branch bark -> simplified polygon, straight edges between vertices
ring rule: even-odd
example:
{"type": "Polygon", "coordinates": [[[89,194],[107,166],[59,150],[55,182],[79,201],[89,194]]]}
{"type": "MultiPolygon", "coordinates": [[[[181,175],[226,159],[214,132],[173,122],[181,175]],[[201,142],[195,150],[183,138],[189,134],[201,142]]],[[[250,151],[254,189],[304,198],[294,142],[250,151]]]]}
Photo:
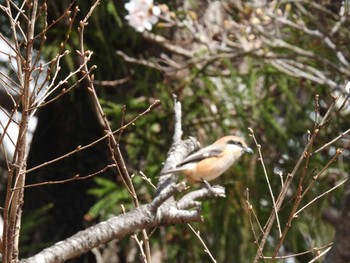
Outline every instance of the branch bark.
{"type": "MultiPolygon", "coordinates": [[[[182,191],[185,187],[185,183],[176,184],[176,179],[175,175],[160,176],[159,182],[155,197],[150,204],[142,205],[122,215],[116,216],[77,233],[72,236],[45,249],[32,257],[19,261],[23,263],[38,262],[54,263],[63,262],[72,258],[77,257],[95,248],[112,240],[121,238],[145,229],[152,228],[159,226],[203,221],[200,211],[201,203],[196,199],[221,196],[225,196],[225,189],[220,186],[214,186],[209,189],[204,188],[187,193],[177,201],[173,197],[175,193],[182,191]]],[[[174,167],[174,163],[182,160],[192,151],[198,147],[198,143],[196,139],[192,138],[185,140],[181,140],[182,131],[181,126],[181,105],[174,97],[175,107],[175,130],[173,139],[173,143],[168,153],[168,156],[163,169],[168,169],[168,167],[174,167]]]]}
{"type": "Polygon", "coordinates": [[[169,185],[160,192],[156,198],[149,204],[143,205],[134,209],[127,213],[115,217],[79,232],[71,237],[57,243],[50,247],[43,250],[32,257],[20,261],[21,263],[44,262],[48,263],[53,262],[53,263],[64,262],[69,259],[82,255],[92,249],[108,242],[114,239],[118,239],[127,236],[144,229],[151,228],[163,225],[168,225],[202,221],[199,205],[196,205],[196,210],[183,210],[183,208],[193,207],[194,204],[201,204],[195,200],[197,197],[206,198],[217,196],[224,196],[225,192],[223,187],[216,186],[209,189],[204,188],[189,193],[180,199],[181,202],[165,202],[177,192],[183,190],[183,183],[175,185],[169,185]]]}

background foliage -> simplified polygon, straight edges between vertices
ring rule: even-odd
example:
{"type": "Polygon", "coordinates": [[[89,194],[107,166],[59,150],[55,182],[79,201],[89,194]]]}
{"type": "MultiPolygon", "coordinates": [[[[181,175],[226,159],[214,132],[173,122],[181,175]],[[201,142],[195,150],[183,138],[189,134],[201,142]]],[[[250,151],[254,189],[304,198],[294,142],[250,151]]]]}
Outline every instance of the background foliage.
{"type": "MultiPolygon", "coordinates": [[[[126,12],[123,2],[107,0],[101,2],[92,17],[86,30],[85,48],[94,51],[92,63],[98,66],[94,72],[96,87],[108,118],[115,129],[143,111],[158,98],[161,102],[160,106],[140,119],[122,133],[120,143],[129,169],[135,176],[133,180],[142,203],[148,203],[152,198],[154,190],[142,177],[141,171],[155,183],[171,141],[173,128],[173,93],[182,103],[184,136],[195,136],[205,145],[226,134],[241,134],[255,150],[254,156],[246,156],[214,183],[226,186],[227,198],[204,201],[203,215],[205,221],[194,225],[218,262],[252,262],[257,250],[252,230],[259,231],[256,221],[250,222],[251,211],[246,203],[249,188],[249,201],[263,227],[272,209],[271,199],[256,146],[249,134],[248,127],[252,128],[260,145],[272,189],[276,194],[281,187],[280,171],[284,179],[291,172],[317,123],[332,103],[334,95],[343,93],[342,88],[350,77],[350,66],[340,60],[336,52],[341,52],[349,61],[349,14],[335,34],[329,35],[330,30],[340,21],[338,2],[331,4],[316,0],[314,4],[305,1],[291,2],[279,1],[277,13],[282,12],[297,24],[329,36],[335,45],[333,49],[326,45],[323,38],[282,23],[277,34],[270,24],[261,23],[265,31],[259,35],[259,26],[251,28],[254,43],[261,37],[258,48],[263,54],[251,49],[232,59],[228,57],[208,61],[206,65],[191,63],[183,70],[170,74],[136,63],[126,62],[116,51],[122,51],[130,57],[155,61],[164,54],[174,58],[174,54],[159,44],[148,40],[129,26],[124,19],[126,12]],[[285,65],[275,64],[282,61],[293,60],[314,68],[337,86],[311,79],[287,70],[285,65]],[[292,46],[272,44],[268,41],[275,35],[292,46]],[[114,80],[122,80],[116,86],[114,80]]],[[[285,240],[281,254],[296,253],[311,250],[308,254],[296,257],[299,262],[306,262],[316,256],[312,248],[325,246],[332,241],[334,234],[333,227],[328,217],[331,208],[340,209],[342,188],[338,189],[313,203],[294,220],[285,240]]],[[[208,262],[208,257],[199,241],[186,225],[157,228],[151,237],[152,251],[161,251],[163,262],[208,262]]],[[[121,204],[128,210],[132,207],[131,199],[117,175],[113,173],[93,179],[95,183],[85,191],[86,195],[95,199],[85,217],[91,220],[100,220],[121,212],[121,204]]],[[[348,147],[349,140],[345,135],[342,140],[312,156],[308,164],[299,171],[280,213],[281,228],[286,225],[297,191],[298,181],[304,173],[303,189],[307,188],[315,176],[331,158],[338,147],[348,147]]],[[[300,207],[326,191],[346,177],[349,166],[349,151],[345,148],[342,154],[315,183],[302,201],[300,207]]],[[[321,131],[315,142],[314,151],[349,128],[349,112],[347,103],[345,109],[338,111],[339,107],[332,111],[330,120],[321,131]]],[[[252,3],[239,5],[226,1],[230,18],[244,26],[258,16],[260,7],[252,3]]],[[[43,54],[48,60],[55,54],[67,31],[66,25],[61,21],[59,26],[50,31],[43,54]]],[[[206,3],[199,1],[184,4],[180,1],[167,1],[167,5],[177,14],[179,20],[190,11],[199,15],[205,11],[206,3]]],[[[49,1],[49,17],[53,20],[69,6],[70,1],[49,1]]],[[[136,246],[132,239],[127,238],[119,243],[118,256],[130,262],[130,251],[136,246]]],[[[188,32],[160,26],[154,28],[154,32],[176,42],[180,31],[185,37],[188,32]]],[[[277,228],[273,228],[264,255],[272,254],[278,235],[277,228]]],[[[77,1],[80,11],[77,16],[82,18],[92,5],[92,1],[77,1]]],[[[66,75],[74,68],[75,60],[67,58],[60,74],[66,75]]],[[[77,49],[78,37],[73,31],[66,46],[73,51],[77,49]]],[[[74,103],[78,103],[74,91],[67,95],[74,103]]],[[[52,209],[48,203],[44,211],[52,209]]],[[[136,255],[134,261],[141,261],[136,255]]],[[[196,56],[201,57],[200,51],[196,56]]]]}

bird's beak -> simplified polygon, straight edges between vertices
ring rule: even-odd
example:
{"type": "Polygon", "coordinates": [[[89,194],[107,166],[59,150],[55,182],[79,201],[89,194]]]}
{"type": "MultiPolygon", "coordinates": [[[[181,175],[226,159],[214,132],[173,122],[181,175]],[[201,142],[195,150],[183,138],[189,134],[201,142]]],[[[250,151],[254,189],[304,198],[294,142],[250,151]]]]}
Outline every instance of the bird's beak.
{"type": "Polygon", "coordinates": [[[247,147],[245,147],[244,150],[245,152],[250,153],[251,153],[252,155],[253,151],[251,148],[247,147]]]}

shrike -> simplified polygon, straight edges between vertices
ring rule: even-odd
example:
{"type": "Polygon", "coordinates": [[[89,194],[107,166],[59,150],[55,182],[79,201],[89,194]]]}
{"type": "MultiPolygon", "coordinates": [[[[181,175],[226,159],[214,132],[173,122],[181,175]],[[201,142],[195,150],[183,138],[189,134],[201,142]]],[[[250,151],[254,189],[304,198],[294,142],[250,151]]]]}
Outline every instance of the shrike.
{"type": "Polygon", "coordinates": [[[193,153],[187,157],[173,169],[163,172],[162,175],[174,173],[178,174],[179,173],[183,174],[190,183],[208,182],[215,179],[225,172],[237,159],[239,159],[244,152],[253,153],[252,149],[248,147],[243,138],[235,136],[226,136],[219,139],[212,144],[193,153]]]}

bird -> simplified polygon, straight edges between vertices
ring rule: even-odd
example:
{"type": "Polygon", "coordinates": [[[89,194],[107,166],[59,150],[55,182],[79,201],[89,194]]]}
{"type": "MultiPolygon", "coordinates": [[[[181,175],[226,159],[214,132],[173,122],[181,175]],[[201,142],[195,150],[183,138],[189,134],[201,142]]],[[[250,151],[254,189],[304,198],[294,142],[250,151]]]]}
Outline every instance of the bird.
{"type": "Polygon", "coordinates": [[[253,153],[253,149],[249,148],[243,138],[237,136],[229,135],[220,138],[212,144],[201,149],[187,156],[181,163],[177,164],[175,168],[162,172],[161,175],[170,174],[182,174],[186,177],[187,181],[194,184],[199,183],[205,183],[205,185],[209,186],[208,182],[217,178],[230,168],[234,162],[240,158],[244,152],[253,153]]]}

